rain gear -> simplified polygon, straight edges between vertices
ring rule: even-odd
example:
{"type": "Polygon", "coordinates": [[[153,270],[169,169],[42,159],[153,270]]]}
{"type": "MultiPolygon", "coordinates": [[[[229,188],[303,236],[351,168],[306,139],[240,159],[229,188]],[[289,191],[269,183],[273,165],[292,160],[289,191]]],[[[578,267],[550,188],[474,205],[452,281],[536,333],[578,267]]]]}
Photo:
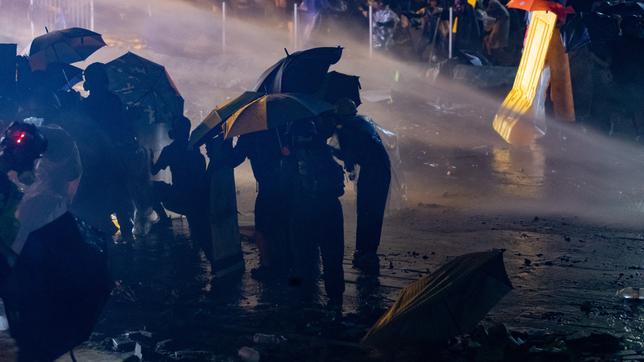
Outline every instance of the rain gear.
{"type": "Polygon", "coordinates": [[[418,343],[442,343],[454,336],[469,332],[499,300],[513,289],[504,267],[502,250],[493,250],[486,252],[480,252],[463,255],[453,259],[434,272],[408,285],[401,293],[398,299],[391,307],[374,325],[363,339],[363,343],[385,349],[394,348],[405,343],[413,344],[418,343]]]}
{"type": "Polygon", "coordinates": [[[338,155],[344,162],[346,171],[353,172],[356,165],[359,165],[359,171],[357,188],[357,209],[358,217],[357,221],[356,252],[361,253],[367,253],[376,254],[380,241],[385,209],[388,197],[391,178],[391,163],[386,149],[374,123],[368,118],[364,116],[355,116],[342,121],[337,130],[340,149],[338,155]]]}
{"type": "Polygon", "coordinates": [[[326,143],[326,138],[319,135],[314,120],[294,122],[289,129],[289,141],[290,155],[288,159],[288,173],[290,177],[290,240],[292,256],[292,274],[294,278],[303,280],[308,287],[314,280],[319,252],[321,251],[325,289],[331,304],[341,305],[345,286],[343,269],[344,239],[343,218],[342,207],[338,199],[344,192],[344,176],[341,166],[334,161],[331,150],[326,143]]]}

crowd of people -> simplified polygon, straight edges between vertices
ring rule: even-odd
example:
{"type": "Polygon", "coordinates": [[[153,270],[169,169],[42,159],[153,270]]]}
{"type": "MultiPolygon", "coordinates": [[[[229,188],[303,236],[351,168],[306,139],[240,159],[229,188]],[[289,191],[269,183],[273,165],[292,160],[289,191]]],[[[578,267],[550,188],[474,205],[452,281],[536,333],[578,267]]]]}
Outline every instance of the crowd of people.
{"type": "MultiPolygon", "coordinates": [[[[372,11],[372,42],[376,50],[410,61],[436,63],[449,58],[450,30],[452,34],[453,57],[463,52],[475,56],[485,65],[518,65],[527,24],[527,12],[506,6],[509,0],[378,0],[371,1],[353,0],[341,0],[325,1],[315,0],[260,2],[240,0],[227,2],[234,15],[243,17],[276,19],[281,26],[292,28],[294,4],[298,4],[300,34],[305,40],[315,45],[317,38],[335,34],[341,29],[350,29],[349,33],[363,41],[369,26],[369,7],[372,11]],[[452,11],[452,28],[450,28],[450,7],[452,11]]],[[[587,12],[602,1],[570,1],[558,1],[578,12],[587,12]]]]}
{"type": "Polygon", "coordinates": [[[207,160],[200,148],[190,145],[191,121],[182,115],[170,121],[168,136],[172,141],[157,155],[140,143],[130,111],[110,88],[110,81],[104,63],[92,63],[83,72],[85,97],[73,89],[60,90],[43,81],[48,77],[19,67],[27,60],[19,57],[16,84],[13,92],[3,94],[1,118],[3,128],[15,123],[37,126],[40,133],[49,138],[49,146],[36,169],[36,183],[17,180],[25,189],[25,196],[17,211],[23,242],[34,231],[68,211],[98,230],[113,237],[117,243],[129,243],[144,235],[153,227],[173,227],[167,211],[186,216],[192,240],[199,245],[212,265],[213,274],[219,277],[244,270],[240,243],[234,169],[248,159],[258,186],[255,208],[255,240],[259,248],[261,265],[252,271],[252,277],[264,282],[284,280],[308,297],[318,275],[320,254],[329,307],[337,311],[341,310],[344,287],[344,219],[340,198],[344,193],[346,178],[357,182],[357,220],[356,251],[353,257],[353,265],[371,276],[379,273],[378,249],[391,179],[391,166],[387,149],[379,135],[377,125],[367,117],[358,115],[356,104],[348,98],[335,99],[334,110],[309,119],[297,120],[273,129],[242,135],[233,140],[223,139],[222,133],[205,141],[207,160]],[[172,182],[153,181],[153,176],[165,169],[169,170],[172,182]],[[329,139],[337,138],[337,145],[331,147],[329,139]]]}

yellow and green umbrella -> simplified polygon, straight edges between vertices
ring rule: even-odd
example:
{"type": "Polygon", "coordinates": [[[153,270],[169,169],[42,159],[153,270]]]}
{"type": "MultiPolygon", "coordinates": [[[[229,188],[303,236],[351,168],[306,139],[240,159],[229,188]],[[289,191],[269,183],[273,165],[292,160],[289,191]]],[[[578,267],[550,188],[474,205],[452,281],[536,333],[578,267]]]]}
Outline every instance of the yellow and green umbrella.
{"type": "Polygon", "coordinates": [[[221,127],[228,118],[241,108],[256,100],[261,97],[264,93],[250,91],[246,91],[239,96],[219,105],[212,110],[191,134],[190,141],[191,146],[195,147],[205,143],[208,139],[221,131],[221,127]]]}
{"type": "Polygon", "coordinates": [[[398,299],[384,315],[372,327],[362,341],[365,344],[385,349],[391,348],[403,343],[424,343],[433,344],[445,342],[452,337],[469,332],[503,296],[512,290],[512,285],[506,273],[501,249],[485,252],[480,252],[463,255],[455,258],[431,274],[412,283],[403,290],[398,299]]]}
{"type": "Polygon", "coordinates": [[[227,119],[222,126],[225,138],[228,139],[245,134],[277,128],[290,122],[313,118],[330,111],[334,111],[334,106],[314,96],[305,94],[285,93],[279,94],[269,94],[257,99],[244,107],[240,109],[227,119]]]}

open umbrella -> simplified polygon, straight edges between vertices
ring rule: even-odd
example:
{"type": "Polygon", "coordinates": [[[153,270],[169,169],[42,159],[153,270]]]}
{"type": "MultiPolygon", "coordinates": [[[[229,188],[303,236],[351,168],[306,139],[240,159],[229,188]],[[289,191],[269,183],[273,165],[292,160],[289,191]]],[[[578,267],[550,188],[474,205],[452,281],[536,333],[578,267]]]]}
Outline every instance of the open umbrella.
{"type": "Polygon", "coordinates": [[[339,47],[320,47],[297,52],[290,54],[276,63],[268,69],[261,75],[257,84],[253,90],[258,92],[271,93],[313,93],[319,90],[323,83],[330,66],[338,62],[342,55],[343,48],[339,47]]]}
{"type": "Polygon", "coordinates": [[[246,91],[239,96],[215,107],[196,128],[191,134],[190,139],[190,144],[193,148],[199,146],[218,133],[222,131],[221,127],[226,120],[237,111],[263,95],[263,93],[248,91],[246,91]]]}
{"type": "Polygon", "coordinates": [[[39,82],[42,82],[49,85],[52,89],[70,89],[82,80],[83,76],[83,70],[70,64],[62,63],[52,63],[47,66],[45,70],[36,72],[34,73],[39,82]]]}
{"type": "Polygon", "coordinates": [[[31,233],[6,283],[3,293],[3,298],[12,336],[17,342],[26,360],[35,361],[52,361],[88,339],[108,298],[112,287],[105,253],[88,238],[89,234],[80,227],[78,223],[70,213],[65,213],[54,221],[31,233]]]}
{"type": "Polygon", "coordinates": [[[316,117],[326,112],[334,110],[334,106],[319,99],[313,96],[302,94],[288,94],[270,94],[262,97],[254,101],[236,112],[223,124],[224,135],[226,139],[255,132],[276,128],[291,122],[316,117]]]}
{"type": "Polygon", "coordinates": [[[503,252],[499,250],[492,251],[467,254],[455,258],[431,274],[422,278],[406,287],[401,293],[397,301],[375,324],[363,339],[364,344],[381,347],[393,346],[402,341],[414,343],[441,343],[456,335],[466,333],[477,324],[498,301],[513,288],[504,269],[503,252]]]}
{"type": "Polygon", "coordinates": [[[117,94],[124,104],[131,108],[139,109],[148,116],[149,123],[159,123],[170,122],[183,115],[184,100],[167,71],[163,66],[130,52],[106,64],[110,84],[110,90],[117,94]]]}
{"type": "Polygon", "coordinates": [[[510,0],[506,6],[509,8],[514,8],[523,10],[528,11],[545,11],[550,10],[551,6],[550,1],[544,0],[510,0]]]}
{"type": "Polygon", "coordinates": [[[72,63],[86,60],[92,54],[106,45],[100,34],[83,28],[70,28],[67,29],[49,32],[34,39],[32,42],[29,53],[30,63],[33,70],[41,70],[46,68],[49,63],[72,63]]]}

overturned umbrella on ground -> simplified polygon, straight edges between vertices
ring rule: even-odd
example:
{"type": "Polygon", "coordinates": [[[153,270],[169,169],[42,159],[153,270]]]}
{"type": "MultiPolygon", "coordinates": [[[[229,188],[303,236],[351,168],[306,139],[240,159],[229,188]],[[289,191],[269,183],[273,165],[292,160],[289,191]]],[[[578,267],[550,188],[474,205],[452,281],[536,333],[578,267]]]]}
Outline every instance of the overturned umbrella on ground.
{"type": "Polygon", "coordinates": [[[114,92],[128,108],[140,111],[148,118],[149,123],[169,123],[183,115],[184,101],[171,77],[163,66],[133,53],[129,52],[107,64],[107,71],[110,83],[110,90],[114,92]]]}
{"type": "Polygon", "coordinates": [[[222,126],[227,119],[240,109],[264,95],[262,93],[250,91],[246,91],[239,96],[228,101],[216,107],[210,112],[191,134],[190,139],[190,145],[193,147],[197,147],[211,139],[216,135],[222,132],[222,126]]]}
{"type": "Polygon", "coordinates": [[[363,339],[363,343],[384,349],[406,343],[427,343],[432,344],[446,342],[449,338],[471,331],[496,303],[512,289],[511,283],[506,273],[503,261],[503,252],[499,250],[492,251],[467,254],[455,258],[431,274],[418,280],[405,288],[394,305],[380,318],[363,339]]]}
{"type": "Polygon", "coordinates": [[[316,97],[303,94],[269,94],[254,101],[236,112],[223,124],[223,129],[226,140],[241,135],[277,128],[293,121],[313,118],[330,111],[334,110],[334,106],[316,97]]]}
{"type": "Polygon", "coordinates": [[[65,63],[69,64],[86,60],[92,54],[106,45],[100,34],[83,28],[70,28],[62,30],[53,31],[38,37],[33,40],[30,48],[29,56],[30,64],[33,70],[42,70],[47,68],[48,64],[55,63],[65,63]]]}
{"type": "Polygon", "coordinates": [[[337,63],[341,59],[343,47],[320,47],[297,52],[290,54],[273,65],[262,74],[254,90],[258,92],[271,93],[315,93],[320,89],[324,81],[330,66],[337,63]]]}

